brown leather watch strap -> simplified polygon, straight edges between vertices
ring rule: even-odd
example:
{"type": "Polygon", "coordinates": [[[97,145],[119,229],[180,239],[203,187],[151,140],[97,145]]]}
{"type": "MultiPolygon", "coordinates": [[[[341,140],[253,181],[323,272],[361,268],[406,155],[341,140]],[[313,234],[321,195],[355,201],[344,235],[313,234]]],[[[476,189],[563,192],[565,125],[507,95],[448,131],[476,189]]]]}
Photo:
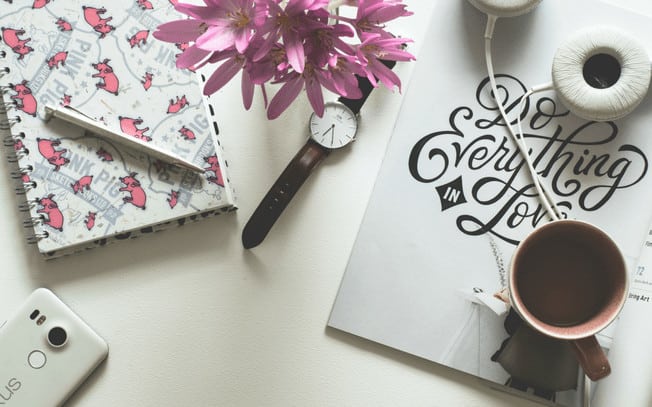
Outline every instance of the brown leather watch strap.
{"type": "Polygon", "coordinates": [[[242,238],[243,246],[247,249],[255,247],[262,242],[278,218],[314,168],[329,154],[330,150],[309,139],[306,143],[297,153],[264,197],[243,229],[242,238]]]}

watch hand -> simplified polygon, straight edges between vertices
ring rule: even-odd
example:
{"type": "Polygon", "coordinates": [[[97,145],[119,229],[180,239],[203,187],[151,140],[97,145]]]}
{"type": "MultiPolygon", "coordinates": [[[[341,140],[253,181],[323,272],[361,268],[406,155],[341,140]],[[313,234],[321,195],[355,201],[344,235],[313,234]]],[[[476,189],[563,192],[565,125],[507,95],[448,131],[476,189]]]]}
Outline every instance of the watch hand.
{"type": "Polygon", "coordinates": [[[334,124],[332,124],[331,127],[330,127],[322,133],[322,137],[324,137],[328,132],[333,130],[334,128],[334,124]]]}
{"type": "Polygon", "coordinates": [[[324,139],[329,131],[331,132],[331,143],[329,144],[333,145],[334,139],[334,130],[335,124],[333,123],[329,128],[322,133],[322,140],[324,139]]]}

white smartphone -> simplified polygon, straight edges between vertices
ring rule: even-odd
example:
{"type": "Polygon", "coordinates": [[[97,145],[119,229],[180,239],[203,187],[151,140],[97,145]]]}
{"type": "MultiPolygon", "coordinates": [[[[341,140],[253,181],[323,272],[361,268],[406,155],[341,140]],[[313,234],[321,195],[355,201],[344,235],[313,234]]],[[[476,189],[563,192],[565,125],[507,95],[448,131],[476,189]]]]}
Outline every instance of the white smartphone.
{"type": "Polygon", "coordinates": [[[47,407],[60,406],[108,355],[108,344],[79,317],[48,289],[40,288],[33,292],[18,310],[0,329],[0,407],[47,407]]]}

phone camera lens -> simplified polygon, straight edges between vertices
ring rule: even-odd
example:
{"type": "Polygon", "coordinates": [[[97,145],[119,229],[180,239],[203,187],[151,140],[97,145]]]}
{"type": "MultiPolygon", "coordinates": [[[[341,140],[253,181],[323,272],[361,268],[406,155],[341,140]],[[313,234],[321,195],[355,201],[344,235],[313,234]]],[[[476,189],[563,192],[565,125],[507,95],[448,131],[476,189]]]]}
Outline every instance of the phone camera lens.
{"type": "Polygon", "coordinates": [[[50,345],[56,348],[64,346],[66,343],[68,338],[67,333],[63,328],[59,327],[54,327],[49,331],[48,336],[48,341],[50,345]]]}

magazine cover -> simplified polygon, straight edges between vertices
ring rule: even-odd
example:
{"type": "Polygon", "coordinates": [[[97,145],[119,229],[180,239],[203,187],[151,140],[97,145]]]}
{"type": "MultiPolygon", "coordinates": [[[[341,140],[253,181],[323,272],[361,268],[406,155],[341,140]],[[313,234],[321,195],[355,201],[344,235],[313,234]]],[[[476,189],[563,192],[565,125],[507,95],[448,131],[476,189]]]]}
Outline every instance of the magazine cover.
{"type": "MultiPolygon", "coordinates": [[[[538,197],[523,157],[512,140],[493,99],[485,63],[484,36],[487,17],[466,1],[438,1],[435,11],[362,222],[329,321],[330,326],[486,379],[505,388],[564,405],[580,405],[580,371],[567,343],[549,340],[528,328],[518,316],[493,296],[506,287],[506,271],[515,247],[530,231],[550,220],[538,197]]],[[[595,1],[583,0],[570,2],[546,0],[525,16],[498,19],[491,45],[500,94],[513,125],[521,114],[524,134],[536,172],[565,218],[583,220],[599,226],[614,238],[632,269],[641,250],[652,212],[652,189],[649,165],[652,149],[652,99],[648,95],[632,113],[616,121],[598,122],[584,120],[570,113],[555,90],[536,93],[520,106],[520,99],[529,88],[552,82],[551,67],[556,50],[574,33],[586,27],[609,26],[638,38],[652,38],[652,25],[650,19],[595,1]]],[[[603,348],[610,347],[614,323],[598,337],[603,348]]]]}

